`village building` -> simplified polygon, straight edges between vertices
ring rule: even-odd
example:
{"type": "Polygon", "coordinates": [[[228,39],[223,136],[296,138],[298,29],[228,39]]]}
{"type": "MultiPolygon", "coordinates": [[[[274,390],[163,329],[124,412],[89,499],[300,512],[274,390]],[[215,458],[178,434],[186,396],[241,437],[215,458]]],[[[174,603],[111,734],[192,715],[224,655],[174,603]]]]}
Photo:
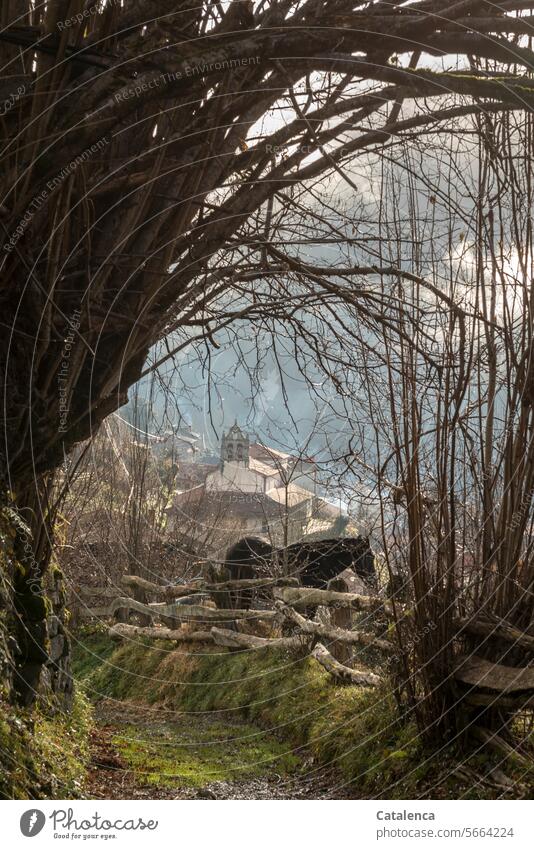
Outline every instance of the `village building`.
{"type": "Polygon", "coordinates": [[[339,519],[340,509],[318,495],[317,467],[314,458],[295,456],[249,440],[249,436],[236,423],[222,436],[219,464],[211,466],[191,463],[187,464],[185,481],[180,468],[176,482],[194,481],[196,485],[176,489],[168,512],[168,531],[176,533],[187,527],[188,538],[197,539],[211,556],[222,557],[228,546],[245,535],[261,536],[277,547],[290,544],[304,538],[309,534],[327,534],[339,519]]]}

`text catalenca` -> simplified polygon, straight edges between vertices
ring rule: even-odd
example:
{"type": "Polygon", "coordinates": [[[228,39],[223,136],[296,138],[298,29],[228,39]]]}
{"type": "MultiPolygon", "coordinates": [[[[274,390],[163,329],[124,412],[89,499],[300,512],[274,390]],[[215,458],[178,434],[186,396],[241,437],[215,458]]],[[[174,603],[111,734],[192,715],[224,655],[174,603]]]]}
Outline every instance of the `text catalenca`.
{"type": "Polygon", "coordinates": [[[401,811],[387,811],[379,810],[377,813],[377,820],[384,820],[402,821],[411,820],[409,821],[418,820],[435,820],[435,813],[426,811],[424,812],[416,812],[403,810],[401,811]]]}

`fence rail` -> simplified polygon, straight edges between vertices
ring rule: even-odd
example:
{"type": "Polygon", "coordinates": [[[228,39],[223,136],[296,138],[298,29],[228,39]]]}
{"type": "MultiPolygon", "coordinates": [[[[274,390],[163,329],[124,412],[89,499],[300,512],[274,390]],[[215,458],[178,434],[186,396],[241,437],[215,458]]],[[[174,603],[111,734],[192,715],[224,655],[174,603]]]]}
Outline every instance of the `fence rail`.
{"type": "Polygon", "coordinates": [[[304,651],[312,657],[340,683],[376,687],[381,678],[367,670],[354,670],[348,666],[354,645],[373,646],[387,654],[395,650],[392,644],[365,631],[337,627],[340,609],[344,611],[343,622],[351,624],[351,611],[384,608],[385,599],[339,591],[312,590],[299,587],[297,578],[284,577],[215,581],[196,580],[172,586],[162,586],[133,575],[125,575],[121,580],[122,586],[139,597],[117,594],[117,589],[88,587],[79,593],[81,598],[110,598],[109,605],[80,609],[80,618],[94,618],[111,621],[110,636],[116,640],[132,640],[140,637],[195,644],[211,644],[231,651],[269,649],[304,651]],[[268,609],[236,608],[220,604],[221,600],[241,591],[259,591],[271,601],[268,609]],[[333,626],[318,623],[297,612],[294,607],[309,608],[317,605],[334,609],[333,626]],[[116,619],[120,617],[127,620],[132,613],[153,624],[138,625],[116,619]],[[248,632],[261,623],[262,628],[270,627],[271,636],[248,632]],[[329,640],[331,651],[323,644],[329,640]],[[289,628],[295,633],[283,634],[289,628]],[[148,602],[148,596],[157,599],[148,602]],[[276,629],[283,633],[272,633],[276,629]]]}
{"type": "MultiPolygon", "coordinates": [[[[400,651],[399,646],[372,632],[377,623],[383,628],[385,619],[395,618],[397,628],[411,619],[410,612],[405,606],[379,596],[343,591],[343,583],[337,579],[325,590],[299,586],[296,578],[248,579],[216,582],[196,579],[186,584],[161,586],[132,575],[125,575],[121,585],[137,595],[143,595],[144,601],[125,595],[119,595],[114,587],[83,587],[78,594],[83,606],[77,613],[81,619],[94,618],[111,621],[110,636],[118,641],[145,638],[215,646],[231,651],[278,649],[302,652],[313,658],[339,683],[370,687],[377,687],[383,678],[368,669],[356,669],[350,666],[354,646],[373,647],[385,658],[400,651]],[[259,590],[271,599],[267,609],[235,608],[220,601],[244,591],[259,590]],[[308,613],[318,607],[330,610],[330,623],[315,621],[308,613]],[[354,612],[378,613],[365,617],[367,629],[352,627],[354,612]],[[119,616],[128,618],[131,614],[141,616],[144,625],[116,621],[119,616]],[[84,599],[111,599],[107,605],[84,607],[84,599]],[[260,625],[269,630],[269,636],[249,632],[260,625]],[[147,601],[148,596],[156,597],[157,601],[147,601]],[[289,627],[294,633],[286,634],[289,627]]],[[[474,652],[468,656],[459,657],[452,672],[459,688],[467,688],[466,701],[473,705],[497,704],[518,709],[534,708],[534,668],[507,667],[500,663],[491,663],[474,652]]],[[[491,637],[532,650],[534,634],[521,632],[504,622],[485,619],[482,615],[474,621],[458,620],[457,629],[460,638],[466,634],[491,637]]]]}
{"type": "MultiPolygon", "coordinates": [[[[211,581],[197,579],[172,586],[162,586],[134,575],[125,575],[121,581],[123,587],[138,597],[119,595],[115,587],[82,587],[77,594],[81,604],[77,612],[80,619],[97,618],[111,623],[109,634],[114,640],[154,639],[221,647],[228,651],[252,651],[274,649],[304,653],[313,658],[340,684],[375,687],[381,683],[382,677],[369,669],[356,669],[351,666],[355,646],[374,647],[385,658],[399,652],[399,646],[367,630],[352,627],[355,612],[367,612],[366,623],[371,629],[378,624],[383,628],[385,619],[394,618],[397,628],[412,619],[410,610],[403,605],[380,596],[349,592],[342,579],[333,579],[326,590],[299,586],[297,579],[285,577],[211,581]],[[270,599],[268,609],[232,607],[232,599],[240,598],[240,592],[252,593],[257,590],[270,599]],[[319,607],[330,611],[330,623],[319,622],[309,615],[319,607]],[[132,614],[141,617],[142,625],[116,620],[129,618],[132,614]],[[85,602],[92,599],[109,600],[108,604],[91,607],[85,602]],[[270,635],[249,632],[260,626],[270,635]]],[[[504,709],[534,710],[534,667],[508,667],[501,663],[491,663],[474,652],[453,661],[451,673],[469,705],[479,707],[499,705],[504,709]]],[[[533,651],[534,633],[522,632],[503,621],[485,618],[482,614],[474,620],[459,619],[456,624],[460,647],[466,635],[493,638],[533,651]]]]}

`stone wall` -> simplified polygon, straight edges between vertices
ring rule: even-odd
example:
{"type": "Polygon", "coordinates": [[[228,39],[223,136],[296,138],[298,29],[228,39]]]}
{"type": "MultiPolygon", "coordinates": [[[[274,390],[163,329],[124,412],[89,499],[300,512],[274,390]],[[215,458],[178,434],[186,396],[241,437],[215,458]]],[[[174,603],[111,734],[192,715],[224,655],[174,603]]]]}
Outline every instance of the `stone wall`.
{"type": "Polygon", "coordinates": [[[28,708],[39,698],[61,710],[69,710],[72,704],[73,684],[70,669],[70,647],[67,631],[68,614],[65,607],[65,594],[62,572],[52,564],[42,580],[34,575],[30,582],[28,578],[28,567],[23,564],[20,522],[14,509],[3,507],[0,511],[0,695],[9,702],[17,701],[28,708]]]}
{"type": "Polygon", "coordinates": [[[73,686],[70,665],[70,645],[67,633],[67,612],[65,606],[65,595],[62,572],[53,566],[43,581],[43,596],[32,596],[31,601],[26,598],[16,600],[21,619],[19,627],[19,671],[16,677],[16,684],[19,700],[23,705],[30,706],[38,696],[61,710],[69,710],[72,704],[73,686]]]}
{"type": "Polygon", "coordinates": [[[68,614],[65,607],[66,596],[63,577],[61,571],[55,566],[47,577],[47,596],[50,602],[51,609],[47,617],[48,657],[41,676],[41,690],[52,694],[56,699],[60,708],[67,710],[71,708],[73,696],[73,683],[71,671],[70,648],[67,625],[68,614]]]}

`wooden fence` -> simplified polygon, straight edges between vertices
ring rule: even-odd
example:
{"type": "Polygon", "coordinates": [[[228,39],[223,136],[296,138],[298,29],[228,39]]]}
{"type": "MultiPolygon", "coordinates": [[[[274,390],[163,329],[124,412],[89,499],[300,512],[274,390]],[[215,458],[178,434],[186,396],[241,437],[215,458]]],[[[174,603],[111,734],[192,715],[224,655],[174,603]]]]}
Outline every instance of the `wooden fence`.
{"type": "Polygon", "coordinates": [[[296,578],[286,577],[217,581],[195,580],[185,584],[162,586],[133,575],[126,575],[120,581],[125,595],[118,594],[117,589],[89,587],[80,592],[79,618],[93,618],[110,622],[110,637],[121,640],[145,637],[194,644],[206,643],[232,650],[276,648],[304,652],[313,657],[339,682],[376,687],[381,677],[367,670],[352,669],[349,665],[354,646],[375,647],[386,654],[395,651],[393,644],[363,629],[351,629],[354,611],[367,612],[384,609],[391,612],[391,604],[382,598],[343,592],[341,583],[338,589],[317,590],[300,587],[296,578]],[[223,594],[239,594],[245,591],[258,591],[266,601],[266,608],[234,608],[220,605],[223,594]],[[331,610],[331,625],[313,621],[309,612],[319,606],[331,610]],[[150,625],[139,625],[125,621],[133,614],[150,621],[150,625]],[[83,600],[106,600],[108,604],[89,607],[83,600]],[[260,625],[270,631],[271,636],[261,636],[253,631],[260,625]],[[139,601],[140,594],[147,600],[139,601]]]}
{"type": "MultiPolygon", "coordinates": [[[[380,676],[366,669],[355,669],[350,666],[354,646],[373,647],[385,656],[401,652],[399,646],[374,632],[377,624],[384,630],[384,621],[395,620],[397,628],[411,619],[411,611],[395,601],[378,596],[346,591],[335,581],[325,590],[301,587],[295,578],[252,579],[236,581],[192,581],[186,584],[162,586],[128,574],[122,580],[125,595],[119,595],[114,587],[89,587],[79,593],[80,600],[87,598],[105,602],[95,607],[81,606],[81,618],[95,618],[109,622],[111,638],[123,640],[144,637],[195,644],[210,644],[233,650],[276,648],[305,652],[323,666],[338,682],[376,687],[381,681],[380,676]],[[222,595],[251,590],[261,591],[262,596],[271,600],[264,609],[233,608],[217,605],[222,595]],[[331,613],[328,622],[317,622],[309,613],[318,607],[325,608],[331,613]],[[116,621],[119,615],[124,619],[138,614],[148,626],[116,621]],[[365,627],[353,625],[354,613],[364,614],[365,627]],[[153,601],[139,601],[127,592],[153,597],[153,601]],[[260,624],[270,635],[252,633],[260,624]]],[[[473,651],[469,656],[459,653],[451,673],[460,689],[458,694],[474,707],[498,704],[504,708],[534,709],[534,668],[528,665],[522,668],[492,663],[473,651]]],[[[467,635],[484,640],[492,637],[531,653],[534,648],[534,633],[523,633],[502,622],[486,619],[482,615],[474,620],[459,619],[457,623],[459,647],[467,635]]]]}

